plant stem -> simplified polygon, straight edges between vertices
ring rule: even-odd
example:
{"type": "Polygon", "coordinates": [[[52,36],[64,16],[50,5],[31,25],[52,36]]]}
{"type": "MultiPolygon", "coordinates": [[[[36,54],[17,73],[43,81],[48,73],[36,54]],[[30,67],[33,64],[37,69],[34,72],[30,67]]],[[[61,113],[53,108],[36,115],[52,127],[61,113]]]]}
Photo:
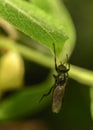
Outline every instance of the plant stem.
{"type": "MultiPolygon", "coordinates": [[[[12,41],[8,41],[7,39],[2,39],[0,42],[0,47],[5,47],[12,50],[19,50],[17,51],[28,59],[38,63],[40,64],[40,63],[45,66],[53,69],[53,62],[52,57],[50,58],[46,56],[43,56],[43,54],[41,54],[38,52],[31,50],[31,47],[30,49],[24,46],[17,44],[12,41]]],[[[71,65],[69,73],[69,77],[81,83],[89,86],[93,86],[93,71],[92,71],[85,69],[72,65],[71,65]]]]}
{"type": "Polygon", "coordinates": [[[88,69],[83,69],[83,68],[72,65],[71,66],[69,73],[70,78],[71,78],[81,83],[89,86],[93,86],[93,71],[87,70],[88,69]]]}
{"type": "Polygon", "coordinates": [[[5,48],[11,50],[16,51],[26,58],[31,61],[35,61],[34,62],[45,66],[49,68],[53,68],[53,61],[52,58],[53,60],[52,56],[48,57],[50,56],[47,56],[40,52],[27,47],[23,45],[18,44],[12,40],[10,40],[6,38],[1,38],[0,41],[0,48],[5,48]]]}

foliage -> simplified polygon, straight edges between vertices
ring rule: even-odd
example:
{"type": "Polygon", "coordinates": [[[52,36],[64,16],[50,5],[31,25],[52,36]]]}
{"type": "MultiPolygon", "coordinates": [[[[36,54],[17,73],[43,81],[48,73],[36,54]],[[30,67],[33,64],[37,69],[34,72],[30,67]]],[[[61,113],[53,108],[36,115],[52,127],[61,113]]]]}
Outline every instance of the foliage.
{"type": "MultiPolygon", "coordinates": [[[[57,55],[59,61],[66,61],[66,54],[68,54],[69,58],[73,51],[75,44],[75,31],[73,23],[69,14],[63,3],[60,3],[60,0],[50,0],[52,1],[46,0],[43,3],[43,0],[33,0],[28,2],[21,0],[0,0],[0,17],[7,21],[16,28],[16,29],[21,32],[17,32],[19,36],[19,42],[16,38],[16,40],[12,39],[12,40],[9,38],[1,37],[0,42],[0,49],[5,48],[8,50],[14,51],[21,55],[22,56],[27,60],[43,67],[46,69],[47,68],[49,73],[46,79],[39,83],[38,84],[30,85],[30,87],[26,85],[21,91],[19,91],[12,96],[9,97],[0,104],[0,119],[2,120],[11,119],[15,119],[26,115],[31,114],[38,112],[39,112],[45,108],[48,104],[50,100],[50,96],[40,103],[39,102],[40,98],[42,94],[46,93],[53,84],[52,73],[53,75],[54,69],[53,44],[54,43],[55,43],[57,55]],[[26,37],[24,38],[22,40],[22,37],[26,37]]],[[[76,67],[72,65],[71,66],[69,73],[69,77],[81,83],[85,84],[89,86],[93,86],[92,78],[93,76],[93,72],[88,70],[77,67],[76,67]]],[[[38,71],[34,73],[39,76],[37,77],[43,76],[38,71]]],[[[1,88],[1,95],[3,94],[3,90],[1,88]]],[[[93,101],[93,94],[91,94],[91,98],[93,101]]],[[[93,107],[91,107],[91,111],[93,114],[93,107]]],[[[11,72],[11,68],[7,68],[10,70],[11,72]]],[[[11,87],[7,89],[11,90],[11,87]]],[[[0,84],[1,87],[3,85],[1,84],[0,84]]],[[[93,91],[91,88],[91,92],[93,91]]],[[[32,68],[30,69],[33,69],[33,65],[32,68]]],[[[15,86],[15,81],[14,84],[15,86]]]]}

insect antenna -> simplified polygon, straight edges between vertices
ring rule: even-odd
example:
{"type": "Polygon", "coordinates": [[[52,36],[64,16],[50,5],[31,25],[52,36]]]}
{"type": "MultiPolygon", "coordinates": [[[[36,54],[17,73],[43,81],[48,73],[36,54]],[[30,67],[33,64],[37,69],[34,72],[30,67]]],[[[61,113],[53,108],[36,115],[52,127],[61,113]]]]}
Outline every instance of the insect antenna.
{"type": "Polygon", "coordinates": [[[54,56],[55,66],[56,72],[57,70],[57,64],[56,55],[55,44],[53,42],[54,52],[54,56]]]}

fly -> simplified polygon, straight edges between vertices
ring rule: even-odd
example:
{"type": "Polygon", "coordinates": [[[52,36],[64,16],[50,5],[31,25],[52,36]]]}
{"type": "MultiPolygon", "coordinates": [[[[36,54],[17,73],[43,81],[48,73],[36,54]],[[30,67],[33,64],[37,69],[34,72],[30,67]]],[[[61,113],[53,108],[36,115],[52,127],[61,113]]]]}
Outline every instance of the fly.
{"type": "MultiPolygon", "coordinates": [[[[61,62],[58,66],[57,64],[56,55],[55,44],[53,44],[54,49],[54,53],[55,59],[54,57],[55,65],[55,69],[57,73],[57,75],[54,74],[53,76],[55,80],[55,82],[53,86],[53,88],[52,86],[48,93],[44,94],[41,99],[46,96],[47,96],[52,92],[50,91],[54,92],[52,94],[52,111],[56,113],[58,113],[60,110],[62,106],[62,100],[64,96],[65,88],[67,82],[68,76],[68,72],[70,69],[70,64],[68,64],[68,67],[66,64],[62,63],[61,62]]],[[[68,57],[67,58],[68,60],[68,57]]]]}

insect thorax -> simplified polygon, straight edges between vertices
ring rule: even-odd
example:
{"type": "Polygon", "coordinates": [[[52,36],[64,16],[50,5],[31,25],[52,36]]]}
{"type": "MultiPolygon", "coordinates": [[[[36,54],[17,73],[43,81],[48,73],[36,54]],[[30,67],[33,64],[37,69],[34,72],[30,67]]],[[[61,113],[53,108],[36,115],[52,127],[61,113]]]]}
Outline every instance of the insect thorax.
{"type": "Polygon", "coordinates": [[[56,78],[56,81],[57,85],[62,86],[66,81],[66,75],[63,73],[59,74],[56,78]]]}

